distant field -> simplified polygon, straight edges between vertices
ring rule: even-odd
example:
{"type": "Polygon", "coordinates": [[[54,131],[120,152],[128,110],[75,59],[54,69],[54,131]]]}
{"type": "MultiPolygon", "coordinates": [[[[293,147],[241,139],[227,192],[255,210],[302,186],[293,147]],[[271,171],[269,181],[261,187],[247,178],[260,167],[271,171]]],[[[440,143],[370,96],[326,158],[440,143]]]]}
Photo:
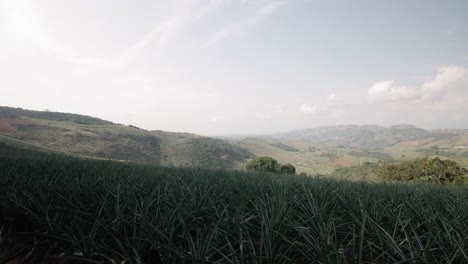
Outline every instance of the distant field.
{"type": "Polygon", "coordinates": [[[260,139],[250,139],[247,141],[241,141],[240,145],[253,153],[257,156],[269,156],[275,158],[281,163],[290,163],[294,165],[298,172],[304,172],[310,175],[315,175],[319,174],[323,175],[333,173],[337,168],[355,166],[367,162],[373,162],[395,160],[412,160],[426,156],[433,157],[439,157],[443,159],[451,159],[456,161],[462,166],[468,168],[468,152],[464,149],[446,148],[438,151],[432,150],[428,147],[400,145],[382,148],[370,149],[360,149],[340,147],[329,143],[296,142],[281,143],[296,151],[287,151],[285,147],[280,148],[270,143],[266,143],[260,139]]]}
{"type": "Polygon", "coordinates": [[[0,219],[2,228],[0,258],[2,263],[93,263],[467,263],[468,233],[468,189],[421,184],[380,184],[340,181],[323,178],[233,171],[155,167],[105,161],[72,159],[66,158],[33,156],[29,158],[13,158],[3,157],[0,161],[0,219]]]}

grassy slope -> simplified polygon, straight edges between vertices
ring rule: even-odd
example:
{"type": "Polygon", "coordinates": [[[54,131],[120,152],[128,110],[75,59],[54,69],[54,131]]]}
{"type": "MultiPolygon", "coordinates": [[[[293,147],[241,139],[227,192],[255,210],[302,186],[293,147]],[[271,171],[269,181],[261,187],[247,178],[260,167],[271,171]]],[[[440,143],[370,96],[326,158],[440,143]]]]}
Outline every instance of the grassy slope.
{"type": "Polygon", "coordinates": [[[223,141],[185,133],[175,133],[160,131],[149,131],[132,126],[127,126],[91,117],[72,114],[34,111],[5,107],[0,107],[0,141],[11,146],[49,152],[55,152],[68,155],[130,161],[147,164],[178,165],[183,162],[188,166],[203,166],[219,168],[235,168],[245,159],[251,157],[251,153],[223,141]],[[194,147],[194,139],[201,140],[208,143],[194,147]],[[212,153],[206,157],[204,153],[212,153]]]}
{"type": "Polygon", "coordinates": [[[27,263],[69,263],[87,260],[102,262],[151,263],[433,263],[466,263],[468,258],[466,254],[468,230],[468,189],[443,187],[423,184],[375,184],[339,181],[309,177],[227,171],[140,166],[104,161],[68,159],[4,159],[0,163],[0,217],[6,227],[1,235],[4,242],[1,246],[0,259],[21,262],[27,256],[27,263]]]}

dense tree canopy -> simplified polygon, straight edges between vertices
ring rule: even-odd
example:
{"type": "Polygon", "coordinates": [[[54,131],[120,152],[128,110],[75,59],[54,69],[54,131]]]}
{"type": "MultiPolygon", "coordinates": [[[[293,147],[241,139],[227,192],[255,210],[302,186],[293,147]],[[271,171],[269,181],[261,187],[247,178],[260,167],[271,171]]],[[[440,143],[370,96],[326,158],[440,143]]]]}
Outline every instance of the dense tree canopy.
{"type": "Polygon", "coordinates": [[[296,174],[296,170],[294,166],[291,164],[287,164],[285,165],[281,165],[280,169],[279,170],[280,173],[289,174],[296,174]]]}
{"type": "Polygon", "coordinates": [[[290,164],[282,165],[278,163],[278,161],[270,157],[259,157],[254,159],[247,163],[246,168],[246,169],[250,171],[254,171],[271,172],[276,173],[295,174],[296,170],[294,166],[290,164]]]}
{"type": "Polygon", "coordinates": [[[259,157],[254,159],[247,163],[246,168],[248,170],[254,171],[271,172],[278,172],[280,167],[279,163],[274,159],[270,157],[259,157]]]}

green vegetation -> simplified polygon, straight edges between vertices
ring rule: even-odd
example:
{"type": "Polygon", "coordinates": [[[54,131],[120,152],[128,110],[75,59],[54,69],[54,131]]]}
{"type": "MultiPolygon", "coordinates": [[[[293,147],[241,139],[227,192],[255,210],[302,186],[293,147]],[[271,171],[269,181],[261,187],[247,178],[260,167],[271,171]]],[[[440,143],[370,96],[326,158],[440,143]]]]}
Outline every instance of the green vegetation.
{"type": "Polygon", "coordinates": [[[384,163],[377,167],[375,171],[378,178],[386,180],[405,181],[423,181],[440,183],[449,182],[453,182],[458,177],[464,178],[468,177],[468,170],[460,167],[457,163],[451,160],[442,160],[436,157],[437,158],[426,158],[396,163],[384,163]]]}
{"type": "Polygon", "coordinates": [[[259,157],[249,161],[246,165],[246,169],[249,171],[267,172],[274,173],[292,174],[296,174],[296,170],[294,166],[291,164],[282,165],[278,163],[278,161],[270,157],[259,157]]]}
{"type": "Polygon", "coordinates": [[[462,159],[468,159],[468,151],[464,150],[456,150],[458,151],[444,149],[440,148],[437,146],[431,146],[431,147],[427,149],[428,148],[417,149],[416,151],[425,154],[423,155],[434,156],[440,156],[447,157],[453,159],[457,158],[462,159]]]}
{"type": "Polygon", "coordinates": [[[255,157],[252,153],[234,144],[221,140],[184,133],[175,133],[159,131],[149,131],[132,126],[126,126],[91,117],[72,114],[50,112],[32,111],[7,107],[0,107],[0,142],[12,148],[53,153],[72,156],[97,158],[156,165],[173,165],[189,167],[225,168],[242,168],[244,160],[255,157]]]}
{"type": "Polygon", "coordinates": [[[240,169],[244,168],[248,159],[265,156],[272,157],[282,164],[292,164],[298,173],[304,172],[309,175],[331,174],[337,169],[352,167],[367,162],[375,163],[379,161],[410,160],[427,156],[453,159],[463,167],[468,168],[468,130],[446,130],[428,131],[408,125],[401,125],[388,128],[376,126],[338,126],[317,128],[266,136],[232,139],[230,142],[186,133],[178,133],[159,131],[150,131],[130,125],[122,125],[92,117],[73,114],[42,111],[31,111],[18,108],[0,107],[0,142],[19,149],[64,155],[131,162],[154,165],[170,166],[240,169]]]}
{"type": "Polygon", "coordinates": [[[364,162],[365,163],[349,167],[340,167],[336,169],[335,170],[332,175],[337,178],[342,179],[357,181],[362,181],[360,180],[369,181],[375,181],[376,179],[375,171],[376,169],[379,165],[378,163],[364,162]]]}
{"type": "Polygon", "coordinates": [[[279,171],[280,165],[276,160],[270,157],[259,157],[249,161],[246,165],[246,169],[249,171],[253,171],[268,172],[275,173],[279,171]]]}
{"type": "Polygon", "coordinates": [[[232,162],[240,163],[246,159],[252,158],[255,156],[248,151],[240,147],[218,139],[204,138],[193,138],[173,146],[171,153],[172,157],[171,159],[174,165],[185,167],[221,168],[225,169],[228,168],[235,168],[232,162]]]}
{"type": "MultiPolygon", "coordinates": [[[[365,162],[376,163],[380,161],[405,160],[411,160],[428,156],[444,159],[452,159],[463,167],[468,168],[468,130],[441,130],[429,131],[409,125],[401,125],[390,127],[370,126],[340,126],[322,127],[288,132],[273,135],[232,139],[238,141],[240,145],[257,156],[269,156],[281,163],[290,163],[294,165],[299,173],[304,172],[311,175],[324,174],[334,174],[335,169],[344,170],[348,168],[358,166],[365,162]],[[290,151],[289,147],[297,151],[290,151]]],[[[363,179],[358,175],[354,175],[358,178],[363,179]]]]}
{"type": "Polygon", "coordinates": [[[405,161],[393,162],[382,162],[376,163],[364,162],[363,164],[346,168],[340,168],[336,169],[333,175],[339,178],[351,180],[393,181],[408,182],[419,182],[442,183],[446,184],[451,183],[462,185],[466,182],[468,182],[468,169],[461,167],[459,164],[452,160],[442,160],[438,157],[432,158],[425,157],[423,158],[405,161]]]}
{"type": "Polygon", "coordinates": [[[92,160],[44,158],[30,159],[4,157],[0,163],[0,221],[1,231],[0,261],[14,263],[218,263],[467,263],[468,233],[468,189],[425,184],[404,184],[352,182],[277,174],[158,167],[92,160]]]}
{"type": "Polygon", "coordinates": [[[372,158],[374,159],[387,161],[392,160],[392,158],[388,153],[384,153],[376,151],[364,150],[360,150],[356,151],[352,151],[347,154],[358,157],[365,157],[372,158]]]}
{"type": "Polygon", "coordinates": [[[296,174],[296,170],[294,166],[291,164],[287,164],[285,165],[281,165],[278,172],[280,173],[287,174],[296,174]]]}
{"type": "Polygon", "coordinates": [[[290,146],[279,142],[277,142],[269,144],[274,147],[278,148],[282,150],[294,152],[297,152],[298,150],[290,146]]]}

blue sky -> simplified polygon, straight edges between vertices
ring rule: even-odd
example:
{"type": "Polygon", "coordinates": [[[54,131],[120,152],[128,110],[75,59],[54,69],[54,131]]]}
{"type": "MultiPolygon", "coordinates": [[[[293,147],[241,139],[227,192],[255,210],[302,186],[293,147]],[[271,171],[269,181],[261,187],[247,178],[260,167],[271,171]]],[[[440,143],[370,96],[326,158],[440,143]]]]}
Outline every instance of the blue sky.
{"type": "Polygon", "coordinates": [[[86,114],[126,124],[133,124],[144,128],[212,134],[266,133],[336,124],[370,124],[389,125],[408,123],[428,128],[468,128],[468,30],[468,1],[398,1],[218,0],[120,1],[0,0],[0,105],[86,114]]]}

